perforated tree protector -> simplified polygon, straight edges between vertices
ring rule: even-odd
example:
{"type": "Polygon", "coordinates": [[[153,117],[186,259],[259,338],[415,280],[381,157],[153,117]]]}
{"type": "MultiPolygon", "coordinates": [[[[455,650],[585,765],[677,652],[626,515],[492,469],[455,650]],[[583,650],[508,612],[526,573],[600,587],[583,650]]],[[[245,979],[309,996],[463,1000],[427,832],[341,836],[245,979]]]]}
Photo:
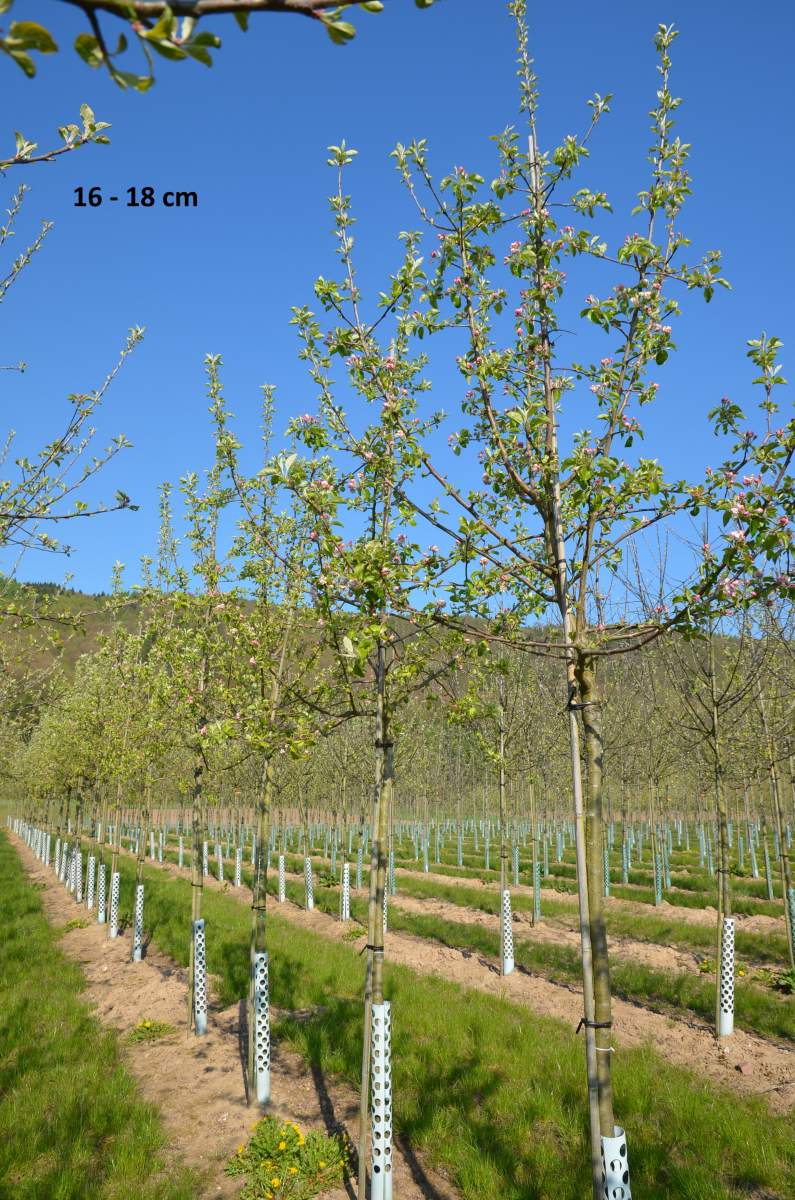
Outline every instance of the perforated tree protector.
{"type": "Polygon", "coordinates": [[[534,867],[533,904],[533,918],[536,923],[541,920],[541,889],[540,866],[537,860],[534,867]]]}
{"type": "Polygon", "coordinates": [[[350,865],[347,861],[343,863],[342,870],[341,895],[341,908],[340,915],[342,921],[347,922],[350,918],[350,865]]]}
{"type": "Polygon", "coordinates": [[[155,842],[154,831],[150,829],[150,834],[149,838],[150,842],[150,861],[153,862],[155,861],[155,842]]]}
{"type": "Polygon", "coordinates": [[[258,1102],[263,1105],[269,1103],[271,1090],[270,1073],[270,1038],[268,956],[267,952],[257,952],[253,962],[254,981],[254,1037],[256,1093],[258,1102]]]}
{"type": "Polygon", "coordinates": [[[205,921],[201,918],[193,922],[194,960],[194,1022],[196,1035],[205,1035],[207,1030],[207,998],[205,921]]]}
{"type": "Polygon", "coordinates": [[[202,848],[202,872],[204,876],[209,875],[209,858],[208,843],[205,841],[202,848]]]}
{"type": "Polygon", "coordinates": [[[312,910],[314,906],[313,877],[311,858],[305,857],[305,884],[306,906],[306,910],[312,910]]]}
{"type": "Polygon", "coordinates": [[[82,903],[83,895],[83,865],[82,852],[78,851],[75,856],[74,877],[74,893],[78,903],[82,903]]]}
{"type": "Polygon", "coordinates": [[[601,1137],[603,1180],[603,1200],[631,1200],[626,1137],[622,1128],[614,1126],[614,1137],[601,1137]]]}
{"type": "Polygon", "coordinates": [[[88,911],[92,911],[94,906],[95,892],[96,862],[96,857],[93,855],[89,855],[87,866],[86,905],[88,911]]]}
{"type": "Polygon", "coordinates": [[[242,848],[238,847],[235,854],[234,886],[240,887],[242,883],[242,848]]]}
{"type": "Polygon", "coordinates": [[[61,849],[61,858],[59,866],[59,878],[61,883],[65,883],[69,850],[69,846],[68,842],[64,842],[61,849]]]}
{"type": "Polygon", "coordinates": [[[99,867],[98,875],[97,918],[99,924],[104,924],[106,920],[106,866],[103,862],[99,867]]]}
{"type": "Polygon", "coordinates": [[[113,872],[111,879],[109,936],[112,938],[118,937],[119,898],[120,890],[120,876],[119,872],[113,872]]]}
{"type": "Polygon", "coordinates": [[[391,1016],[389,1000],[379,1004],[373,1004],[371,1011],[372,1061],[371,1075],[372,1117],[371,1137],[372,1145],[371,1180],[371,1200],[392,1200],[392,1091],[391,1068],[391,1016]]]}
{"type": "Polygon", "coordinates": [[[361,889],[362,885],[363,857],[363,852],[361,846],[357,851],[356,880],[356,886],[357,890],[361,889]]]}
{"type": "Polygon", "coordinates": [[[224,878],[222,849],[220,843],[216,843],[215,849],[215,853],[217,861],[217,877],[219,882],[223,882],[224,878]]]}
{"type": "Polygon", "coordinates": [[[160,829],[158,837],[158,860],[161,864],[163,862],[164,854],[164,831],[160,829]]]}
{"type": "Polygon", "coordinates": [[[388,925],[388,889],[384,887],[382,909],[382,922],[384,935],[387,931],[388,925]]]}
{"type": "Polygon", "coordinates": [[[281,904],[285,901],[286,895],[285,866],[285,856],[281,853],[278,858],[278,900],[281,904]]]}
{"type": "Polygon", "coordinates": [[[142,957],[143,929],[144,894],[144,885],[141,883],[136,885],[134,913],[132,959],[136,962],[141,961],[142,957]]]}
{"type": "Polygon", "coordinates": [[[515,966],[514,957],[514,946],[512,926],[512,916],[510,892],[507,888],[502,891],[501,919],[502,963],[502,972],[504,976],[513,972],[515,966]]]}
{"type": "Polygon", "coordinates": [[[723,1037],[729,1036],[733,1033],[734,1025],[734,965],[735,923],[733,918],[728,917],[723,919],[721,937],[721,953],[719,999],[719,1019],[718,1036],[723,1037]]]}
{"type": "Polygon", "coordinates": [[[182,836],[180,836],[178,846],[178,865],[181,869],[184,865],[184,840],[182,836]]]}

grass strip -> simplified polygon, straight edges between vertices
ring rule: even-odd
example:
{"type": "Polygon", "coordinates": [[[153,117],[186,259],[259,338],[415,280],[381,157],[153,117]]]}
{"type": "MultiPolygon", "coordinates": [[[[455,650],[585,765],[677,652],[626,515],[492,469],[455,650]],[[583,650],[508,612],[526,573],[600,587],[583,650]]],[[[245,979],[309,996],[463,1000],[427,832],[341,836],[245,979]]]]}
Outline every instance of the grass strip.
{"type": "Polygon", "coordinates": [[[198,1193],[199,1178],[183,1166],[170,1162],[158,1112],[138,1096],[135,1082],[121,1063],[115,1034],[101,1029],[80,996],[85,982],[79,968],[59,951],[57,935],[44,916],[39,894],[25,875],[17,855],[4,834],[0,832],[0,892],[4,927],[0,941],[0,1197],[7,1200],[192,1200],[198,1193]]]}

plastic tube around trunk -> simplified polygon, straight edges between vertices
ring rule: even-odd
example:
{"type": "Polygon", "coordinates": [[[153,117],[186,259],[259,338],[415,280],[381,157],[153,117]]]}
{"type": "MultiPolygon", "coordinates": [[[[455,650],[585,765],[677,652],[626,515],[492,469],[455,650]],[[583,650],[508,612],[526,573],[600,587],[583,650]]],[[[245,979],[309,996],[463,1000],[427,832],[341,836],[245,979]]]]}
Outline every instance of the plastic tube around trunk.
{"type": "Polygon", "coordinates": [[[347,922],[350,918],[350,863],[344,862],[342,868],[341,899],[341,920],[347,922]]]}
{"type": "Polygon", "coordinates": [[[142,957],[143,925],[144,893],[144,884],[136,884],[134,914],[133,941],[132,959],[135,963],[141,961],[142,957]]]}
{"type": "Polygon", "coordinates": [[[371,1012],[372,1054],[371,1080],[372,1086],[372,1157],[371,1200],[391,1200],[392,1194],[392,1091],[391,1068],[391,1016],[389,1000],[378,1004],[373,1004],[371,1012]]]}
{"type": "Polygon", "coordinates": [[[254,1024],[255,1056],[255,1082],[257,1101],[263,1105],[269,1103],[271,1091],[270,1064],[269,982],[268,973],[268,952],[256,952],[253,965],[254,977],[254,1024]]]}
{"type": "Polygon", "coordinates": [[[502,966],[503,977],[513,972],[515,966],[514,957],[514,947],[512,925],[512,917],[510,891],[506,888],[502,893],[501,920],[502,966]]]}
{"type": "Polygon", "coordinates": [[[207,995],[206,972],[206,946],[205,921],[201,918],[193,922],[194,960],[194,1023],[196,1035],[206,1035],[207,1027],[207,995]]]}
{"type": "Polygon", "coordinates": [[[720,971],[718,1037],[732,1036],[734,1029],[734,965],[735,923],[733,918],[725,917],[722,924],[720,971]]]}
{"type": "Polygon", "coordinates": [[[110,910],[110,920],[109,935],[112,939],[118,936],[120,877],[119,872],[113,872],[111,879],[110,910]]]}
{"type": "Polygon", "coordinates": [[[621,1127],[614,1126],[614,1137],[601,1136],[603,1177],[603,1200],[631,1200],[627,1149],[625,1133],[621,1127]]]}

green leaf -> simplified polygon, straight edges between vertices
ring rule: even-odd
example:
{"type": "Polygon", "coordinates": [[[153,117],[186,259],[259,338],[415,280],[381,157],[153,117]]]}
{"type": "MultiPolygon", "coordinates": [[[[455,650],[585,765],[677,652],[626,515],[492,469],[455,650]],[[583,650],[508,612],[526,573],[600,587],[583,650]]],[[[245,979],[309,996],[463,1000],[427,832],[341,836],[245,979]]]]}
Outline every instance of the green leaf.
{"type": "Polygon", "coordinates": [[[163,57],[171,61],[179,61],[184,60],[187,56],[188,50],[175,45],[171,42],[163,39],[159,40],[153,40],[147,37],[150,47],[163,57]]]}
{"type": "Polygon", "coordinates": [[[171,38],[175,28],[176,21],[173,13],[170,8],[166,7],[160,19],[152,29],[145,32],[142,36],[149,42],[157,42],[162,40],[171,38]]]}
{"type": "Polygon", "coordinates": [[[77,36],[74,43],[74,49],[78,54],[90,67],[95,68],[100,67],[104,60],[104,57],[97,38],[93,35],[85,33],[77,36]]]}
{"type": "Polygon", "coordinates": [[[384,6],[381,0],[363,0],[359,7],[366,11],[376,13],[383,11],[384,6]]]}
{"type": "Polygon", "coordinates": [[[198,34],[198,35],[191,40],[190,46],[195,46],[220,48],[221,44],[221,40],[219,36],[207,31],[198,34]]]}
{"type": "Polygon", "coordinates": [[[20,43],[20,48],[37,50],[41,53],[55,53],[58,48],[51,34],[42,26],[34,22],[22,21],[12,23],[9,33],[12,38],[17,39],[20,43]]]}
{"type": "Polygon", "coordinates": [[[13,0],[0,0],[0,14],[4,13],[10,10],[13,4],[13,0]]]}
{"type": "Polygon", "coordinates": [[[140,92],[146,92],[154,83],[154,76],[139,76],[133,73],[113,69],[112,72],[115,82],[123,89],[130,87],[140,92]]]}
{"type": "Polygon", "coordinates": [[[248,28],[249,15],[248,12],[241,12],[235,11],[234,14],[235,20],[242,31],[247,32],[248,28]]]}
{"type": "Polygon", "coordinates": [[[192,58],[209,67],[213,67],[213,60],[208,50],[201,46],[196,46],[194,42],[185,47],[187,54],[192,58]]]}
{"type": "Polygon", "coordinates": [[[5,43],[1,43],[11,57],[29,78],[35,76],[36,71],[35,64],[28,54],[21,50],[15,49],[10,49],[5,43]]]}
{"type": "Polygon", "coordinates": [[[321,18],[330,37],[333,42],[338,45],[344,45],[354,37],[356,32],[355,28],[350,22],[342,21],[334,21],[321,18]]]}

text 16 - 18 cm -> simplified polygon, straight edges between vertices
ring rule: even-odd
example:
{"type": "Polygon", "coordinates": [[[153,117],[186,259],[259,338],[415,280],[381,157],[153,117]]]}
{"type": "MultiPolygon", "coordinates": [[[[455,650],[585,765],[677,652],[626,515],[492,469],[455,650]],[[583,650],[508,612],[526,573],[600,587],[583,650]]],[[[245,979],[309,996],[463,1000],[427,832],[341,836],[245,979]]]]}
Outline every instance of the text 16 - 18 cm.
{"type": "MultiPolygon", "coordinates": [[[[132,186],[126,189],[126,207],[139,207],[194,208],[198,206],[198,194],[193,191],[182,191],[170,190],[159,193],[151,186],[139,188],[132,186]]],[[[118,202],[121,197],[114,195],[104,198],[100,187],[96,186],[87,189],[78,186],[74,190],[75,198],[74,207],[100,207],[106,199],[110,202],[118,202]]]]}

